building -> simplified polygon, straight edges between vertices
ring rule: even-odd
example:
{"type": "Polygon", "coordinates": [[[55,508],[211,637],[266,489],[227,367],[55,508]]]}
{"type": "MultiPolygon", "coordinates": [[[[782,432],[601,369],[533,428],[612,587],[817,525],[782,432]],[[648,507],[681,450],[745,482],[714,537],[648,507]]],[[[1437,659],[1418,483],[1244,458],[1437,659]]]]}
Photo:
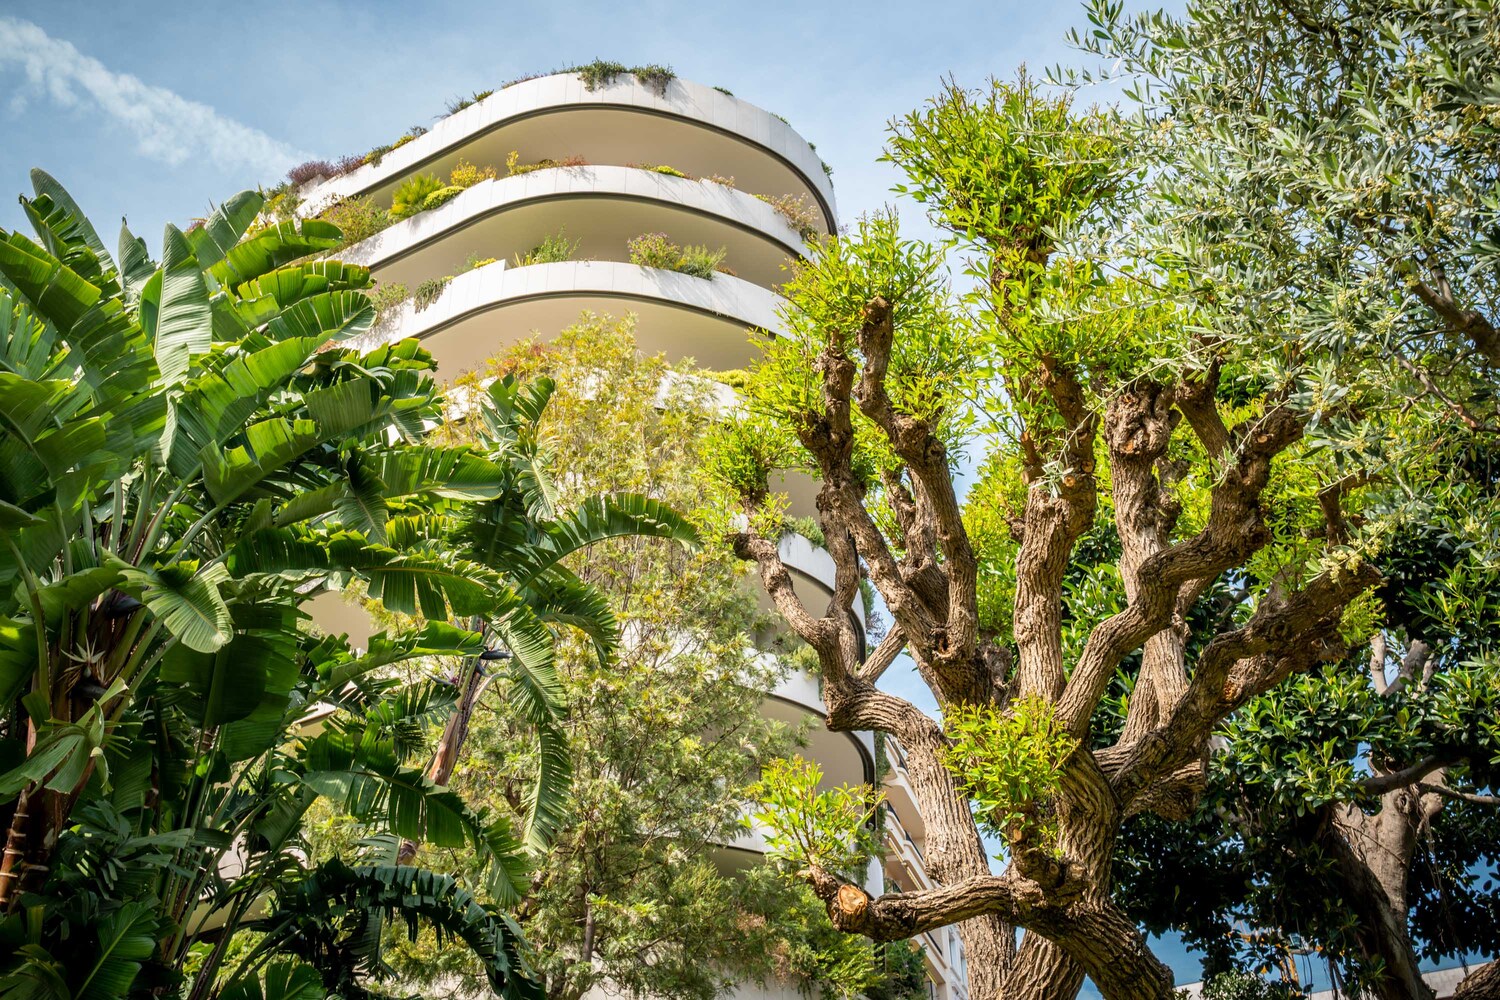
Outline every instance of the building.
{"type": "MultiPolygon", "coordinates": [[[[440,377],[453,377],[533,332],[545,335],[575,323],[582,311],[636,315],[640,348],[695,361],[706,370],[741,369],[755,354],[747,329],[777,335],[781,266],[803,246],[804,237],[832,232],[838,224],[832,183],[819,155],[783,119],[714,88],[646,72],[566,73],[524,80],[491,94],[337,176],[313,178],[296,192],[304,216],[357,196],[390,208],[397,187],[420,173],[455,180],[454,168],[466,169],[466,185],[446,184],[431,207],[396,222],[340,254],[341,259],[368,265],[381,286],[401,285],[416,292],[412,300],[391,308],[367,339],[371,342],[420,337],[438,361],[440,377]],[[676,245],[726,249],[720,270],[706,277],[631,262],[630,240],[662,232],[676,245]],[[549,238],[565,244],[568,260],[537,252],[549,238]]],[[[890,855],[871,864],[867,885],[871,892],[930,885],[922,862],[923,823],[905,781],[900,750],[891,742],[884,827],[890,855]]],[[[831,784],[871,782],[877,779],[876,735],[831,733],[818,726],[810,749],[831,784]]],[[[803,536],[788,535],[781,550],[804,598],[813,606],[832,595],[833,559],[803,536]]],[[[924,937],[933,1000],[966,1000],[964,965],[956,934],[947,929],[924,937]]],[[[793,724],[825,713],[815,677],[794,674],[769,695],[764,712],[793,724]]],[[[728,868],[759,862],[765,842],[754,830],[721,852],[728,868]]],[[[794,475],[785,483],[794,516],[812,515],[815,485],[794,475]]],[[[330,626],[355,633],[344,621],[327,621],[330,626]]]]}

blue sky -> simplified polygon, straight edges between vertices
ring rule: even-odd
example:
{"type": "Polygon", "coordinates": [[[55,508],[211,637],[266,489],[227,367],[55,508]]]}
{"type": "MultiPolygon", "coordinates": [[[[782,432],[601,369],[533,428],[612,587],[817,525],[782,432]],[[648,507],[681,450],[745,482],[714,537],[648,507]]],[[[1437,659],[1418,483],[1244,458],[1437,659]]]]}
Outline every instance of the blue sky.
{"type": "MultiPolygon", "coordinates": [[[[729,88],[738,96],[786,116],[832,166],[842,216],[847,220],[889,201],[893,170],[876,162],[889,118],[919,105],[949,72],[968,84],[1069,58],[1062,32],[1082,18],[1073,3],[869,3],[767,2],[729,7],[711,3],[528,3],[261,2],[253,10],[213,4],[105,3],[77,0],[0,0],[0,118],[8,141],[0,145],[0,192],[29,191],[27,169],[40,165],[59,177],[96,221],[128,214],[133,228],[155,247],[164,221],[186,221],[237,189],[277,181],[288,166],[310,156],[331,158],[390,141],[413,124],[431,125],[449,98],[526,75],[601,57],[631,64],[661,61],[686,78],[729,88]]],[[[21,226],[22,216],[9,194],[0,199],[0,226],[21,226]]]]}
{"type": "MultiPolygon", "coordinates": [[[[116,219],[128,214],[131,228],[157,249],[163,223],[184,224],[239,188],[275,184],[294,162],[357,152],[390,141],[414,124],[430,125],[449,99],[526,75],[602,57],[626,63],[668,63],[683,77],[728,88],[741,98],[785,116],[833,167],[840,212],[845,222],[891,201],[895,170],[878,162],[888,120],[920,105],[949,73],[964,85],[1012,75],[1024,62],[1034,70],[1078,57],[1062,42],[1065,29],[1083,20],[1076,4],[1040,2],[832,3],[672,4],[662,2],[525,4],[263,1],[251,9],[212,4],[104,3],[75,0],[0,0],[0,192],[30,192],[27,170],[39,165],[61,179],[111,242],[116,219]]],[[[1197,978],[1197,962],[1180,947],[1163,942],[1160,951],[1185,981],[1197,978]]],[[[912,675],[893,671],[888,684],[927,707],[932,700],[912,675]]],[[[0,227],[24,227],[24,219],[12,196],[0,197],[0,227]]],[[[902,216],[913,231],[925,230],[914,207],[905,205],[902,216]]]]}

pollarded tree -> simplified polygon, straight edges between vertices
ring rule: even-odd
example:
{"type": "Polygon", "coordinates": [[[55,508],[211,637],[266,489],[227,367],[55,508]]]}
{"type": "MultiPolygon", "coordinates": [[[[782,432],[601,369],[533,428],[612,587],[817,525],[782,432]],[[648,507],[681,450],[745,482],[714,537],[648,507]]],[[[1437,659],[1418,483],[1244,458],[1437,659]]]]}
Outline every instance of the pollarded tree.
{"type": "Polygon", "coordinates": [[[1285,329],[1249,332],[1166,260],[1148,264],[1094,253],[1139,193],[1128,174],[1131,133],[1113,114],[1074,114],[1067,101],[1043,97],[1026,79],[976,94],[952,88],[896,125],[890,153],[911,178],[911,191],[971,250],[981,287],[960,309],[939,279],[940,251],[901,240],[891,219],[873,219],[817,248],[787,284],[789,337],[771,344],[749,378],[750,417],[721,436],[722,473],[739,490],[748,526],[734,539],[741,556],[755,560],[778,610],[820,656],[831,729],[888,731],[900,738],[927,826],[927,859],[940,888],[873,898],[814,864],[805,871],[840,928],[887,940],[958,922],[968,955],[971,990],[979,997],[1071,997],[1087,973],[1109,998],[1169,997],[1172,979],[1112,897],[1112,864],[1121,823],[1141,811],[1181,820],[1197,806],[1212,736],[1226,717],[1290,676],[1342,658],[1372,631],[1374,521],[1355,516],[1375,467],[1431,477],[1432,466],[1322,447],[1322,427],[1358,418],[1387,438],[1421,414],[1400,414],[1364,356],[1343,357],[1285,329]],[[822,480],[817,505],[838,575],[834,604],[823,615],[801,604],[765,527],[775,519],[766,474],[788,455],[799,455],[822,480]],[[890,607],[893,628],[866,658],[850,607],[866,574],[890,607]],[[941,722],[876,685],[904,650],[944,710],[941,722]],[[1090,724],[1118,670],[1134,682],[1118,740],[1095,745],[1090,724]],[[980,481],[962,505],[952,476],[956,449],[972,441],[971,412],[987,455],[980,481]],[[993,875],[979,832],[987,824],[1007,841],[1008,866],[993,875]],[[1117,586],[1114,606],[1095,598],[1117,586]]]}

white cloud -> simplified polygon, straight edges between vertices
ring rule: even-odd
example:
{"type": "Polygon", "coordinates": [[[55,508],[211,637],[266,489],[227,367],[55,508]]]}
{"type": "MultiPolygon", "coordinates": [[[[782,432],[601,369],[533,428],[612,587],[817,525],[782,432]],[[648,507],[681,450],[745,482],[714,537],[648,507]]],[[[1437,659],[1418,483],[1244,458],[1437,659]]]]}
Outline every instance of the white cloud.
{"type": "Polygon", "coordinates": [[[94,108],[135,136],[140,154],[175,166],[201,156],[227,170],[248,167],[265,176],[278,176],[308,155],[254,128],[220,115],[212,107],[186,99],[167,89],[146,83],[134,75],[113,72],[98,60],[84,54],[67,41],[54,38],[32,22],[0,16],[0,72],[19,70],[27,80],[24,88],[13,91],[10,102],[12,112],[23,110],[29,98],[46,98],[66,108],[94,108]]]}

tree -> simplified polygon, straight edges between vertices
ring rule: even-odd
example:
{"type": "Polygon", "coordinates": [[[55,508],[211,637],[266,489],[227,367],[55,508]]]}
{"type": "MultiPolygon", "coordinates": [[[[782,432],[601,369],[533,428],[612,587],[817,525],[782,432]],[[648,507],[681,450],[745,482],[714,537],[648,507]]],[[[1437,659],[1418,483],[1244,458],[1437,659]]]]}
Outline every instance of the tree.
{"type": "MultiPolygon", "coordinates": [[[[325,991],[360,997],[363,979],[378,972],[382,920],[396,911],[464,941],[495,991],[517,998],[537,991],[520,956],[518,931],[501,910],[482,908],[447,876],[386,863],[306,865],[301,819],[316,798],[337,802],[393,851],[398,836],[471,851],[490,899],[509,906],[525,891],[526,860],[509,824],[407,765],[427,725],[457,701],[444,684],[397,685],[390,668],[413,658],[489,659],[492,637],[502,637],[528,679],[550,665],[552,638],[546,620],[599,607],[600,599],[554,565],[597,525],[682,535],[685,524],[645,498],[596,499],[571,516],[541,520],[534,458],[513,447],[517,412],[546,401],[505,381],[471,402],[480,444],[443,446],[428,434],[444,413],[430,358],[414,341],[360,352],[339,343],[369,328],[368,270],[307,257],[337,244],[339,231],[317,221],[255,226],[262,198],[246,191],[185,233],[168,225],[160,267],[127,229],[117,266],[63,188],[38,170],[35,198],[21,200],[39,239],[0,233],[0,450],[8,474],[0,486],[5,548],[0,557],[0,686],[4,862],[0,866],[1,992],[27,996],[116,996],[176,989],[186,966],[188,997],[291,986],[309,972],[325,991]],[[358,657],[342,638],[309,636],[301,606],[315,594],[354,582],[393,612],[425,615],[429,625],[374,637],[358,657]],[[236,931],[254,921],[264,937],[225,972],[236,931]],[[299,954],[312,968],[268,962],[279,951],[299,954]],[[529,506],[513,502],[518,483],[530,483],[529,506]]],[[[537,793],[523,816],[528,841],[545,833],[537,793]]]]}
{"type": "MultiPolygon", "coordinates": [[[[880,216],[816,248],[786,284],[788,337],[770,344],[748,378],[749,415],[720,436],[721,476],[738,491],[747,526],[734,536],[785,620],[819,655],[830,729],[890,731],[902,742],[927,828],[927,858],[939,888],[874,898],[813,862],[805,872],[838,928],[883,940],[959,923],[976,998],[1072,996],[1087,973],[1109,998],[1170,997],[1171,978],[1113,897],[1113,863],[1122,822],[1142,812],[1181,822],[1197,808],[1212,740],[1226,719],[1289,678],[1347,658],[1379,625],[1376,556],[1396,524],[1429,521],[1420,499],[1438,483],[1448,433],[1468,425],[1450,402],[1482,381],[1475,320],[1462,338],[1432,335],[1406,384],[1390,378],[1416,351],[1399,341],[1333,335],[1370,317],[1346,314],[1364,287],[1336,267],[1290,268],[1304,243],[1233,230],[1156,242],[1174,205],[1185,226],[1203,219],[1199,204],[1174,201],[1175,161],[1151,159],[1152,135],[1178,126],[1174,118],[1076,110],[1025,78],[975,93],[951,85],[926,107],[896,122],[888,149],[911,193],[969,254],[977,289],[957,303],[940,276],[941,251],[900,239],[894,219],[880,216]],[[768,473],[791,457],[820,476],[819,517],[839,574],[834,606],[822,615],[799,602],[775,547],[768,473]],[[867,575],[891,609],[892,631],[867,657],[849,609],[867,575]],[[944,711],[941,723],[876,684],[904,650],[944,711]],[[1096,742],[1095,714],[1122,669],[1130,692],[1117,737],[1096,742]],[[952,474],[957,449],[976,444],[986,452],[979,481],[961,504],[952,474]],[[988,825],[1008,846],[1005,873],[992,875],[979,830],[988,825]],[[1458,363],[1432,364],[1441,347],[1458,363]]],[[[1433,209],[1482,227],[1483,202],[1435,187],[1433,209]]],[[[1417,295],[1397,295],[1385,321],[1416,326],[1439,309],[1417,295]]],[[[1240,65],[1257,66],[1217,8],[1193,7],[1187,19],[1215,17],[1240,65]]],[[[1248,199],[1224,215],[1281,218],[1280,205],[1248,199]]],[[[1091,12],[1107,37],[1119,10],[1102,3],[1091,12]]],[[[1449,266],[1456,274],[1472,260],[1471,239],[1449,266]]],[[[1401,288],[1409,272],[1393,271],[1381,289],[1401,288]]]]}
{"type": "Polygon", "coordinates": [[[1383,438],[1357,417],[1323,431],[1331,446],[1360,455],[1395,533],[1382,544],[1381,628],[1365,654],[1258,701],[1225,729],[1231,743],[1205,807],[1248,845],[1231,863],[1253,888],[1232,890],[1214,920],[1239,907],[1274,948],[1300,933],[1336,957],[1377,996],[1431,996],[1419,977],[1408,912],[1427,956],[1495,947],[1490,894],[1475,888],[1471,866],[1484,864],[1495,823],[1493,798],[1473,791],[1493,784],[1494,584],[1496,395],[1497,232],[1494,50],[1500,19],[1487,3],[1278,3],[1268,5],[1228,2],[1190,4],[1184,15],[1125,18],[1118,4],[1089,4],[1093,32],[1073,39],[1127,81],[1142,139],[1137,156],[1152,175],[1130,239],[1130,255],[1171,261],[1241,323],[1343,357],[1363,357],[1406,415],[1401,436],[1383,438]],[[1319,884],[1328,903],[1300,907],[1275,895],[1293,879],[1285,859],[1295,858],[1302,885],[1319,884]]]}
{"type": "Polygon", "coordinates": [[[1473,789],[1494,786],[1500,726],[1500,663],[1496,659],[1495,569],[1439,532],[1406,531],[1379,560],[1384,621],[1366,651],[1256,698],[1223,726],[1224,748],[1211,761],[1208,789],[1193,820],[1179,827],[1141,816],[1128,826],[1121,845],[1120,890],[1128,910],[1155,932],[1174,926],[1210,954],[1210,967],[1223,968],[1241,959],[1279,965],[1296,981],[1292,951],[1311,946],[1339,967],[1340,978],[1376,995],[1431,996],[1418,973],[1420,959],[1500,950],[1500,892],[1482,873],[1493,865],[1500,832],[1500,802],[1473,789]],[[1195,886],[1190,903],[1176,888],[1184,882],[1195,886]]]}
{"type": "MultiPolygon", "coordinates": [[[[797,734],[763,716],[760,702],[782,668],[776,643],[760,654],[752,641],[767,625],[741,564],[722,545],[690,550],[624,537],[591,546],[565,560],[579,580],[607,595],[623,639],[605,660],[584,635],[572,635],[558,644],[558,695],[569,711],[560,725],[572,780],[552,849],[537,859],[535,878],[519,913],[549,997],[564,1000],[600,987],[640,995],[713,998],[734,980],[786,980],[848,996],[885,985],[885,965],[869,942],[834,933],[805,887],[784,887],[764,869],[737,875],[725,867],[725,847],[738,837],[758,769],[790,748],[797,734]]],[[[522,343],[458,382],[456,394],[516,376],[525,384],[555,383],[556,389],[530,443],[547,456],[561,509],[592,493],[641,493],[688,512],[699,525],[721,517],[701,473],[702,449],[718,408],[712,384],[687,365],[638,354],[633,320],[587,315],[545,343],[522,343]]],[[[536,759],[529,718],[514,705],[502,676],[487,690],[453,774],[453,787],[503,813],[519,815],[536,759]]],[[[424,937],[413,948],[393,944],[390,961],[412,983],[475,982],[474,970],[458,953],[424,937]]],[[[471,438],[473,423],[448,427],[455,442],[471,438]]]]}

